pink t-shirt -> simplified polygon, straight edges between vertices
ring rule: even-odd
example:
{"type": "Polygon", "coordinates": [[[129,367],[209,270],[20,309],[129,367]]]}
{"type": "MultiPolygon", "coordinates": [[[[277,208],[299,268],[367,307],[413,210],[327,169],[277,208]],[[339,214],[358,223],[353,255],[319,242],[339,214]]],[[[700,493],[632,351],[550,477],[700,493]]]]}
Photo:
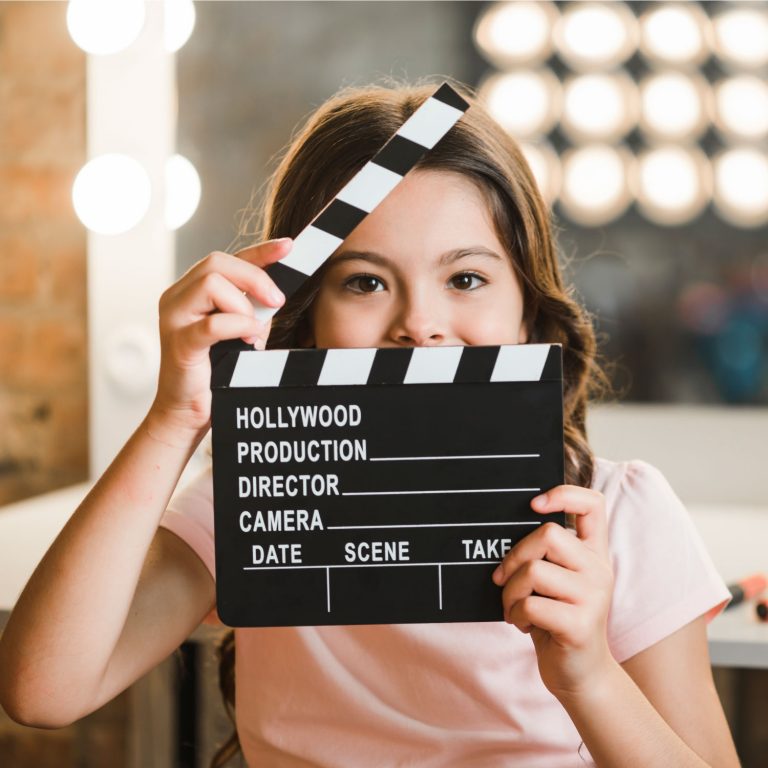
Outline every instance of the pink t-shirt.
{"type": "MultiPolygon", "coordinates": [[[[577,754],[581,738],[562,706],[541,682],[531,638],[505,622],[236,629],[236,720],[244,756],[249,765],[276,768],[388,766],[432,766],[552,768],[581,768],[593,764],[585,747],[577,754]]],[[[597,457],[593,487],[605,495],[615,587],[608,625],[609,648],[621,663],[730,598],[682,503],[659,470],[640,459],[618,463],[597,457]]],[[[160,523],[191,545],[215,577],[211,472],[207,471],[175,497],[160,523]]]]}

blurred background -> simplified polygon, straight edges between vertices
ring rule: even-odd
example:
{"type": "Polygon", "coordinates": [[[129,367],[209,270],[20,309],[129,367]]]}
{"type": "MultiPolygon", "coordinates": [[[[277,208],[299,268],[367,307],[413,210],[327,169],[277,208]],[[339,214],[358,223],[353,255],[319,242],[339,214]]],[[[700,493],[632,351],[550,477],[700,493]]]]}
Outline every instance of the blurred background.
{"type": "Polygon", "coordinates": [[[178,264],[186,267],[211,250],[226,247],[233,235],[235,216],[270,169],[272,154],[286,142],[297,120],[343,85],[365,83],[382,76],[409,77],[445,73],[476,87],[498,120],[523,143],[541,187],[553,205],[564,256],[575,258],[570,274],[605,338],[605,356],[622,364],[615,380],[631,402],[768,404],[768,153],[767,23],[765,6],[685,3],[372,3],[236,3],[223,12],[218,2],[199,6],[198,30],[178,54],[178,151],[194,163],[203,181],[202,201],[194,218],[177,232],[178,264]]]}
{"type": "MultiPolygon", "coordinates": [[[[768,505],[763,481],[768,408],[768,2],[190,2],[186,0],[75,0],[67,2],[0,2],[0,505],[0,520],[36,520],[30,542],[44,547],[141,418],[153,396],[157,367],[156,303],[160,292],[189,266],[212,250],[230,250],[255,238],[250,212],[296,125],[339,87],[385,80],[451,76],[475,88],[501,124],[520,141],[553,213],[565,274],[594,318],[601,349],[616,389],[615,401],[594,407],[588,428],[596,453],[613,459],[642,458],[660,466],[687,505],[768,505]]],[[[201,673],[184,677],[175,663],[81,723],[53,734],[37,732],[0,720],[0,763],[11,765],[205,765],[214,741],[226,730],[205,642],[184,647],[185,667],[201,673]]],[[[765,764],[768,740],[765,730],[765,670],[740,677],[732,669],[717,679],[747,767],[765,764]]],[[[0,572],[10,604],[23,584],[0,572]]]]}

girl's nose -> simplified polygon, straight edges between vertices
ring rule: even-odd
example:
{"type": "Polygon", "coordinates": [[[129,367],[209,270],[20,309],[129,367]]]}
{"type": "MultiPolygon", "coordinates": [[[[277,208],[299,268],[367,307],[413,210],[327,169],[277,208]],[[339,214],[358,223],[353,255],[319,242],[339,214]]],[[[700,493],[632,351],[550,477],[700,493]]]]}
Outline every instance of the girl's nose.
{"type": "Polygon", "coordinates": [[[417,300],[412,298],[401,306],[393,319],[390,329],[390,337],[399,344],[410,346],[423,346],[438,345],[444,343],[446,338],[446,330],[443,323],[439,318],[437,306],[431,306],[429,301],[422,299],[417,300]]]}

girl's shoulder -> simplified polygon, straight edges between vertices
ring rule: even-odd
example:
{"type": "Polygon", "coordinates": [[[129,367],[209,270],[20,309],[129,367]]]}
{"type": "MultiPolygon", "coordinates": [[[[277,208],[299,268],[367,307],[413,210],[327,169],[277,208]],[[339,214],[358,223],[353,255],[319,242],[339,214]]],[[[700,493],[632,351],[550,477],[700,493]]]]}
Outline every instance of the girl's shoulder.
{"type": "Polygon", "coordinates": [[[649,462],[638,459],[617,462],[596,456],[592,487],[604,495],[609,537],[609,546],[614,558],[626,562],[640,556],[645,562],[658,561],[674,561],[693,552],[709,561],[694,521],[687,508],[661,470],[649,462]]]}
{"type": "Polygon", "coordinates": [[[604,495],[606,502],[606,510],[609,521],[617,514],[626,514],[629,508],[641,508],[645,510],[649,505],[661,516],[687,513],[682,502],[661,470],[649,462],[639,459],[617,461],[595,456],[592,488],[604,495]]]}
{"type": "Polygon", "coordinates": [[[596,457],[592,488],[604,494],[608,524],[609,548],[615,581],[608,636],[613,655],[621,662],[670,634],[702,614],[721,609],[730,596],[709,555],[690,514],[660,469],[643,460],[614,461],[596,457]]]}

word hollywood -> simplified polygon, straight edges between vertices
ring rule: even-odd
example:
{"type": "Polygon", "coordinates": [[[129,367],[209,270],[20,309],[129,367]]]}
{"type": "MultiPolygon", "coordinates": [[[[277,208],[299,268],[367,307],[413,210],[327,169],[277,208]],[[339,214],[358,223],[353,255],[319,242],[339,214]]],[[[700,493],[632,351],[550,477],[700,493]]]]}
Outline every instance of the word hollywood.
{"type": "Polygon", "coordinates": [[[267,407],[238,407],[235,411],[236,425],[238,429],[312,428],[319,427],[339,427],[358,426],[361,421],[361,408],[356,404],[331,406],[323,405],[307,405],[267,407]]]}

